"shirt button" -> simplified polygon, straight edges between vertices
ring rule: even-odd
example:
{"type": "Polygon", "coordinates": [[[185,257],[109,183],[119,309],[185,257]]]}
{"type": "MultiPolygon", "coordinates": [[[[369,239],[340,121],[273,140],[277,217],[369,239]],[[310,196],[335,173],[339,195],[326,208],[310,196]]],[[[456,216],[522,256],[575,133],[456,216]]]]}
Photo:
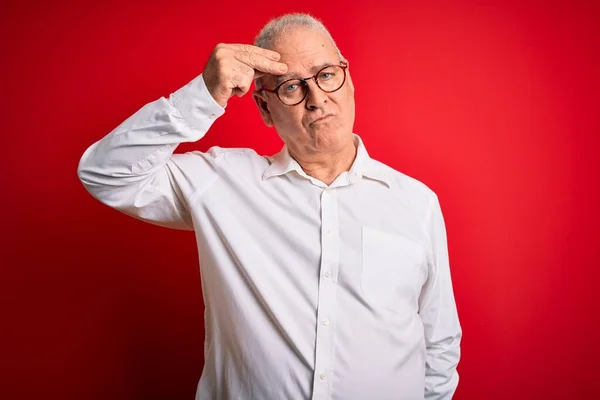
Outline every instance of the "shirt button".
{"type": "Polygon", "coordinates": [[[326,232],[327,235],[331,235],[331,231],[329,228],[326,232]]]}
{"type": "Polygon", "coordinates": [[[321,373],[320,375],[320,379],[325,380],[327,378],[327,374],[325,373],[321,373]]]}
{"type": "Polygon", "coordinates": [[[330,325],[330,321],[329,319],[325,319],[323,322],[324,327],[325,326],[329,326],[330,325]]]}
{"type": "Polygon", "coordinates": [[[327,277],[331,277],[332,275],[332,274],[331,270],[329,270],[325,272],[325,276],[327,277]]]}

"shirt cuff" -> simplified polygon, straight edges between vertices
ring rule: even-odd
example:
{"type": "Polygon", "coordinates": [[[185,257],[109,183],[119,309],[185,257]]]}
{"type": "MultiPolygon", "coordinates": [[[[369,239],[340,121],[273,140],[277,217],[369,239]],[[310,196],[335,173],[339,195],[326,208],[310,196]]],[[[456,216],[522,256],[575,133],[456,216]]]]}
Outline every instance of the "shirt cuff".
{"type": "Polygon", "coordinates": [[[204,81],[202,73],[186,85],[171,94],[169,100],[187,122],[195,128],[201,131],[206,131],[216,119],[224,114],[225,108],[221,107],[214,99],[208,90],[204,81]]]}

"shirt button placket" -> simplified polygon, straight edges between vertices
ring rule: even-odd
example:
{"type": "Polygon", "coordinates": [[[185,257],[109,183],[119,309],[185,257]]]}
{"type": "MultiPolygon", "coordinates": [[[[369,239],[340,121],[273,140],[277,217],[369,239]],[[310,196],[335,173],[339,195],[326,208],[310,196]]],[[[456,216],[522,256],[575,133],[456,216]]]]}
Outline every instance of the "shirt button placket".
{"type": "Polygon", "coordinates": [[[336,277],[339,261],[338,207],[336,193],[333,189],[327,189],[322,192],[321,201],[321,273],[319,281],[319,292],[317,310],[317,331],[313,393],[312,400],[330,399],[332,391],[332,375],[334,371],[334,349],[335,327],[336,294],[337,286],[336,277]]]}

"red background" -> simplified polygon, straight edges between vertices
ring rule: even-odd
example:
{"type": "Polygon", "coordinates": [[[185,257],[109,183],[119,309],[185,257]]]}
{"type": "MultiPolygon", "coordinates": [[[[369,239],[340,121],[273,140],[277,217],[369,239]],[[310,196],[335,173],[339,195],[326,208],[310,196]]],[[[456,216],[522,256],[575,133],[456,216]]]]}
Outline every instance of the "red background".
{"type": "MultiPolygon", "coordinates": [[[[508,2],[423,2],[387,4],[307,1],[295,9],[278,1],[255,2],[143,1],[4,3],[1,14],[2,66],[2,197],[3,232],[1,261],[0,394],[1,399],[192,399],[203,364],[203,307],[193,233],[167,230],[133,220],[100,204],[87,194],[77,179],[76,168],[82,152],[148,101],[168,95],[200,73],[211,50],[219,42],[250,42],[267,18],[294,10],[313,12],[324,20],[348,59],[356,87],[357,115],[355,131],[361,134],[372,156],[428,184],[439,195],[446,219],[457,302],[464,331],[461,381],[455,399],[591,399],[598,393],[599,248],[600,24],[599,5],[508,2]]],[[[201,142],[182,146],[178,151],[222,146],[251,147],[264,154],[277,152],[282,144],[274,131],[264,127],[250,96],[232,100],[225,115],[201,142]]]]}

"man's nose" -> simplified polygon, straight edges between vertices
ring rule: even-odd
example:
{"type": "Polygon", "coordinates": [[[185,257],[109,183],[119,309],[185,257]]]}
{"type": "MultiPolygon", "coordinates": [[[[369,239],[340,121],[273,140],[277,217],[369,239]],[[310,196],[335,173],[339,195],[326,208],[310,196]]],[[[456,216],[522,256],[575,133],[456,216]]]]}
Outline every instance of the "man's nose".
{"type": "Polygon", "coordinates": [[[321,108],[327,102],[328,98],[327,93],[320,89],[313,78],[307,81],[306,91],[307,89],[306,109],[312,110],[317,108],[321,108]]]}

